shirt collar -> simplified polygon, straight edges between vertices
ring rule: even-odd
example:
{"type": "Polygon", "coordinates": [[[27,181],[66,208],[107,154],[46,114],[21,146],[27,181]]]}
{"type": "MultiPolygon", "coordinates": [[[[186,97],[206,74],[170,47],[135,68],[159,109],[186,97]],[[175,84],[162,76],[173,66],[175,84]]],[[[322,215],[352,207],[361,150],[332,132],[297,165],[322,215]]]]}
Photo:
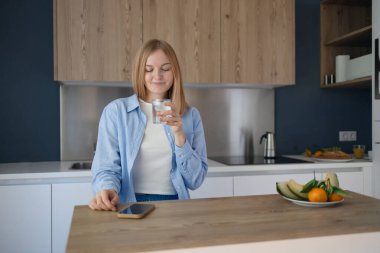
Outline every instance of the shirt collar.
{"type": "Polygon", "coordinates": [[[135,94],[131,96],[129,100],[128,98],[127,105],[127,112],[129,112],[136,109],[136,108],[140,106],[138,99],[136,94],[135,94]]]}

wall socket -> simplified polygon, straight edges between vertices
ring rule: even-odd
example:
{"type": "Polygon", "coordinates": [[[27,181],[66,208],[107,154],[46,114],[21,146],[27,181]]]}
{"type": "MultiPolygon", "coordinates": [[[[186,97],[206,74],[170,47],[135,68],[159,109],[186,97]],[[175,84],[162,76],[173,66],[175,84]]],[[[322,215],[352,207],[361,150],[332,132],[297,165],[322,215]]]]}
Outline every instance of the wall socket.
{"type": "Polygon", "coordinates": [[[339,141],[356,141],[357,139],[357,132],[355,131],[339,131],[339,141]]]}

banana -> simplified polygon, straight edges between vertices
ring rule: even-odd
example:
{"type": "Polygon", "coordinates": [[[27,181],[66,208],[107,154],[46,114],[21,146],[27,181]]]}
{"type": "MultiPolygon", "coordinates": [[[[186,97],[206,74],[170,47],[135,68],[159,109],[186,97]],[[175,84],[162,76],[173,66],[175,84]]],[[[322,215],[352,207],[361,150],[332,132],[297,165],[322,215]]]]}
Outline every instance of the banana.
{"type": "Polygon", "coordinates": [[[291,192],[297,196],[298,197],[302,199],[308,200],[308,195],[307,193],[303,193],[301,192],[303,189],[303,185],[296,182],[295,180],[291,179],[290,179],[287,184],[287,185],[291,192]]]}

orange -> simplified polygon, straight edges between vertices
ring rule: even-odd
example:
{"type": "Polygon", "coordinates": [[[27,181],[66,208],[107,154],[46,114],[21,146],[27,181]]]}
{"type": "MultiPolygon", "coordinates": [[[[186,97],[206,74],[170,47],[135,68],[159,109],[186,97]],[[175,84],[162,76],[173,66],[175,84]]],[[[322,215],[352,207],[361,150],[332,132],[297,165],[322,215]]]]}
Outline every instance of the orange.
{"type": "Polygon", "coordinates": [[[330,195],[329,200],[329,201],[333,202],[335,201],[339,201],[343,199],[343,196],[337,194],[337,193],[334,192],[330,195]]]}
{"type": "Polygon", "coordinates": [[[324,189],[320,188],[313,188],[308,194],[308,200],[311,202],[326,202],[328,199],[327,193],[324,189]]]}
{"type": "Polygon", "coordinates": [[[311,157],[312,155],[312,151],[310,149],[306,149],[304,153],[304,156],[307,157],[311,157]]]}

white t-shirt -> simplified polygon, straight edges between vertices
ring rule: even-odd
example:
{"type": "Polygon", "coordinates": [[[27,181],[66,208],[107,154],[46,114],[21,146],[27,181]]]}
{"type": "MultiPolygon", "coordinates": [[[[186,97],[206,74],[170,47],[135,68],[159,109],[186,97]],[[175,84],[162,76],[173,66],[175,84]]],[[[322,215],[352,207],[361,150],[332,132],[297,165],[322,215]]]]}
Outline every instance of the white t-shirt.
{"type": "Polygon", "coordinates": [[[172,195],[177,194],[171,181],[170,175],[172,156],[172,150],[169,141],[166,136],[164,128],[162,124],[153,124],[152,109],[152,104],[141,100],[139,100],[141,108],[145,115],[146,115],[147,123],[143,139],[139,151],[132,169],[135,193],[172,195]]]}

